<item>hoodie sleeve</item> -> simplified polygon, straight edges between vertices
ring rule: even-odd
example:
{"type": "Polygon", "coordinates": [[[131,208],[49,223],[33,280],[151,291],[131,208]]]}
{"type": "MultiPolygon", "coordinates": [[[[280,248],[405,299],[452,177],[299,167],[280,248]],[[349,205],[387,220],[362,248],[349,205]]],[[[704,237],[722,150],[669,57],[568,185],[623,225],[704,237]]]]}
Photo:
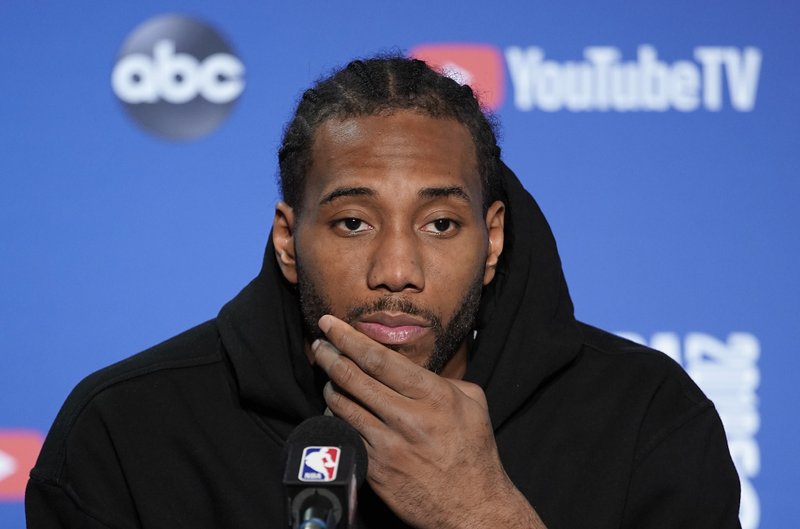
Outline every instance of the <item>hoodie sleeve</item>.
{"type": "Polygon", "coordinates": [[[76,391],[66,402],[47,438],[35,466],[31,472],[25,497],[27,529],[81,528],[90,529],[110,528],[117,529],[135,529],[139,525],[135,506],[129,490],[125,473],[120,463],[120,455],[106,417],[108,413],[95,397],[84,405],[80,390],[76,391]]]}
{"type": "Polygon", "coordinates": [[[706,401],[698,404],[678,421],[649,438],[639,454],[632,474],[622,527],[626,529],[647,529],[679,527],[683,529],[740,529],[738,514],[740,489],[739,480],[728,450],[723,426],[712,404],[706,401]]]}
{"type": "Polygon", "coordinates": [[[86,512],[63,488],[48,482],[32,478],[28,484],[26,492],[26,520],[28,529],[65,529],[69,528],[94,529],[112,529],[112,526],[86,512]]]}

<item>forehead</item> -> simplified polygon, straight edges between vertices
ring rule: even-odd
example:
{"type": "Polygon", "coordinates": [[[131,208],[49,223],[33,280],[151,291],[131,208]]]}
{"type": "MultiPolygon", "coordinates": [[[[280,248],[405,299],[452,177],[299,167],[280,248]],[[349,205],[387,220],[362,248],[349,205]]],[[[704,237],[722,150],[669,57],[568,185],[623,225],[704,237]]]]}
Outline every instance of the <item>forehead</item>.
{"type": "Polygon", "coordinates": [[[306,201],[313,201],[337,186],[364,186],[377,189],[383,188],[457,186],[463,187],[479,203],[481,199],[481,189],[474,143],[466,127],[454,119],[440,119],[409,111],[398,111],[389,115],[365,116],[342,119],[331,119],[321,124],[315,132],[311,164],[306,180],[306,201]]]}

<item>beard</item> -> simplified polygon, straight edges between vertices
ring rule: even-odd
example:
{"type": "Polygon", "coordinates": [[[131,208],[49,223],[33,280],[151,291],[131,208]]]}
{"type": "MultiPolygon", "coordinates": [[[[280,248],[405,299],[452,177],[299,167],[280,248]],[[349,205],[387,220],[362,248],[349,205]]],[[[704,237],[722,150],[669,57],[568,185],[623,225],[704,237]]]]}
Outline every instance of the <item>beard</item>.
{"type": "MultiPolygon", "coordinates": [[[[425,319],[429,324],[434,335],[434,345],[424,367],[437,374],[441,372],[473,330],[479,307],[483,284],[483,272],[480,268],[457,305],[458,308],[448,322],[442,322],[441,316],[414,303],[407,298],[399,295],[386,295],[369,302],[364,302],[349,308],[342,320],[350,324],[363,315],[381,311],[401,312],[425,319]]],[[[305,333],[311,343],[317,338],[326,339],[318,325],[319,319],[326,314],[333,314],[330,303],[322,293],[298,260],[297,265],[299,295],[305,333]]],[[[403,345],[384,345],[396,351],[402,352],[403,345]]]]}

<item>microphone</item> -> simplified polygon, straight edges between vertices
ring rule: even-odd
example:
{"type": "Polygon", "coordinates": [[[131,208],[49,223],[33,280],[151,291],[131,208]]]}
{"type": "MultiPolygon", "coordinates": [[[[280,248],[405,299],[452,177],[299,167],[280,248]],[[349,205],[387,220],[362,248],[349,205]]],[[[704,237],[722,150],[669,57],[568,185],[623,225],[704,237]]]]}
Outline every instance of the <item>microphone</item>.
{"type": "Polygon", "coordinates": [[[286,463],[283,481],[288,507],[288,525],[293,529],[350,529],[354,527],[357,491],[363,482],[367,472],[367,453],[363,441],[355,429],[340,419],[332,416],[317,416],[304,421],[293,430],[286,442],[283,454],[286,463]]]}

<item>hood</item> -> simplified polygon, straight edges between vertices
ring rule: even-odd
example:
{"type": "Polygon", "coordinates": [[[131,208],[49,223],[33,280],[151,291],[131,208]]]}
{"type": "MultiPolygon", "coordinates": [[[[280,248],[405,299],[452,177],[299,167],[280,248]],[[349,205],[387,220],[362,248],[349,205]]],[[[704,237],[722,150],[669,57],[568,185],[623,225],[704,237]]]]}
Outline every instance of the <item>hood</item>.
{"type": "Polygon", "coordinates": [[[233,299],[222,308],[216,319],[222,342],[233,370],[241,403],[245,407],[254,408],[261,414],[283,420],[290,428],[282,433],[288,435],[292,427],[307,418],[321,414],[325,407],[315,373],[304,352],[302,318],[296,288],[285,280],[278,266],[270,233],[260,273],[233,299]]]}
{"type": "Polygon", "coordinates": [[[582,334],[576,320],[553,234],[538,205],[511,170],[502,165],[506,210],[505,243],[495,278],[483,291],[477,326],[477,337],[464,379],[478,383],[485,391],[493,425],[496,430],[523,405],[541,385],[576,358],[582,342],[582,334]]]}
{"type": "MultiPolygon", "coordinates": [[[[580,347],[581,339],[552,232],[538,206],[513,173],[503,165],[503,180],[506,196],[506,240],[496,276],[492,283],[484,289],[477,325],[478,334],[472,350],[465,378],[482,386],[486,392],[494,427],[498,428],[550,377],[572,361],[580,347]]],[[[219,312],[217,320],[222,342],[232,366],[242,404],[268,416],[283,420],[288,428],[304,419],[321,413],[324,406],[316,376],[303,351],[302,320],[296,289],[284,279],[276,262],[274,248],[270,238],[259,275],[219,312]]]]}

